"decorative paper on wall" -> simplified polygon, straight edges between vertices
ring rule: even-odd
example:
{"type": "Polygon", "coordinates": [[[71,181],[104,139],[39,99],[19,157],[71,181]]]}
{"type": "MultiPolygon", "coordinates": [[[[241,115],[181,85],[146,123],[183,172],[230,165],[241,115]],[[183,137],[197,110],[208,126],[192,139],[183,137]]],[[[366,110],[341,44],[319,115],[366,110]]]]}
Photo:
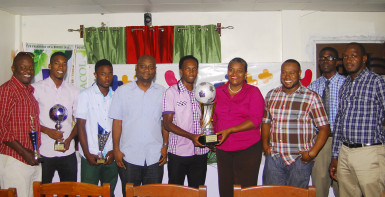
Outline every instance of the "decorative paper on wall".
{"type": "Polygon", "coordinates": [[[26,43],[24,48],[26,52],[30,52],[34,53],[35,71],[35,76],[33,82],[39,81],[48,77],[49,75],[49,71],[48,67],[51,55],[56,52],[61,52],[65,53],[68,59],[67,66],[67,75],[65,76],[65,80],[70,83],[82,89],[87,88],[87,82],[88,70],[86,66],[87,64],[86,53],[85,49],[83,45],[67,45],[45,44],[40,44],[26,43]]]}

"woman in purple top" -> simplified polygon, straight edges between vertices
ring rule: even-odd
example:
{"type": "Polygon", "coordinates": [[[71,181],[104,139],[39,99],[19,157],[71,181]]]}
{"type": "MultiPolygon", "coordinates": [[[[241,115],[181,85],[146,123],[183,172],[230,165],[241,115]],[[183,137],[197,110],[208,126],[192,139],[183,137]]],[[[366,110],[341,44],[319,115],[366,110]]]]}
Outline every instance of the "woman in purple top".
{"type": "Polygon", "coordinates": [[[217,152],[216,152],[218,168],[219,189],[221,197],[229,196],[233,196],[233,185],[238,184],[244,187],[257,185],[258,175],[262,154],[260,128],[260,124],[263,116],[264,106],[264,100],[260,90],[256,87],[245,83],[247,72],[247,62],[241,58],[233,58],[228,65],[228,76],[229,82],[221,86],[216,89],[216,105],[213,117],[215,131],[219,137],[220,141],[217,146],[217,152]]]}

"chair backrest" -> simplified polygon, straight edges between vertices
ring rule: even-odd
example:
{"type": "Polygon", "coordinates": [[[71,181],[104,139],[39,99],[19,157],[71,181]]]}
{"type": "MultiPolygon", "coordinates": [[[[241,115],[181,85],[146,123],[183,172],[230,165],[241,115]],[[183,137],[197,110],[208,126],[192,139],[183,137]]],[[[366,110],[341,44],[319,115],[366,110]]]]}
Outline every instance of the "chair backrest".
{"type": "Polygon", "coordinates": [[[110,185],[109,183],[105,183],[101,186],[86,183],[70,182],[61,182],[55,183],[43,184],[40,182],[34,182],[33,185],[33,189],[34,197],[53,197],[51,196],[55,195],[58,197],[70,196],[69,197],[73,196],[88,197],[88,196],[97,197],[101,196],[104,197],[110,197],[110,185]]]}
{"type": "Polygon", "coordinates": [[[288,197],[316,197],[316,188],[312,186],[311,186],[307,189],[297,187],[282,185],[270,185],[256,186],[243,188],[242,189],[240,185],[234,185],[234,197],[252,197],[250,196],[257,197],[279,197],[283,196],[288,197]]]}
{"type": "Polygon", "coordinates": [[[0,189],[0,197],[17,197],[17,193],[16,188],[11,188],[7,189],[0,189]]]}
{"type": "Polygon", "coordinates": [[[139,186],[133,186],[133,184],[129,183],[127,184],[126,185],[126,197],[132,197],[136,196],[145,197],[206,197],[207,195],[206,186],[199,186],[199,189],[185,186],[170,184],[151,184],[139,186]]]}

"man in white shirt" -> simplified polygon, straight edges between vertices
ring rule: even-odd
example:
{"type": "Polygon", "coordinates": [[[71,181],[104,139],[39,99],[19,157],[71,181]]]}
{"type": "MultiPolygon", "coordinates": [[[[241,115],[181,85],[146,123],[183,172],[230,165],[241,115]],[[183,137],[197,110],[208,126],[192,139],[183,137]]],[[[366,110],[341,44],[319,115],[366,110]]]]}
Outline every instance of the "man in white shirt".
{"type": "Polygon", "coordinates": [[[112,128],[112,119],[108,118],[108,113],[114,92],[111,87],[113,76],[113,67],[110,61],[103,59],[95,63],[95,71],[94,75],[96,79],[94,84],[80,93],[78,97],[78,104],[76,116],[77,120],[79,140],[81,146],[79,152],[81,155],[81,182],[89,183],[98,185],[99,180],[101,184],[106,183],[110,183],[111,191],[111,196],[113,196],[118,176],[118,169],[114,157],[112,149],[112,138],[111,134],[112,128]],[[99,142],[103,135],[106,137],[105,144],[99,142]]]}
{"type": "Polygon", "coordinates": [[[77,159],[76,159],[74,142],[73,138],[77,135],[77,131],[76,127],[73,127],[73,118],[76,111],[77,102],[77,98],[79,91],[78,89],[65,81],[64,78],[67,71],[67,56],[62,52],[56,52],[51,56],[49,65],[50,75],[47,79],[32,84],[35,89],[34,95],[39,104],[40,113],[39,118],[40,119],[41,139],[40,153],[43,159],[42,166],[42,184],[51,183],[55,172],[58,171],[61,182],[68,181],[77,181],[77,159]],[[66,119],[61,123],[62,127],[59,131],[55,129],[56,122],[50,119],[49,112],[51,108],[56,104],[60,104],[67,108],[68,114],[66,119]],[[55,141],[64,143],[64,149],[56,152],[54,148],[55,141]]]}

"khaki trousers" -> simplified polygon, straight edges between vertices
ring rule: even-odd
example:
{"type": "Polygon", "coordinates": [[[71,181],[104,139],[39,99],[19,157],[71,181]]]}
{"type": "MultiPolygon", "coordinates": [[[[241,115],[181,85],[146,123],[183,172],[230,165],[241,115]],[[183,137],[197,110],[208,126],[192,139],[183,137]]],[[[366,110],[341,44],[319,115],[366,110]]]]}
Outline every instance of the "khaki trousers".
{"type": "Polygon", "coordinates": [[[319,197],[328,197],[329,193],[330,186],[332,186],[335,197],[339,197],[338,184],[338,182],[333,180],[330,176],[329,170],[329,166],[331,161],[332,149],[332,142],[333,138],[329,137],[321,150],[318,154],[314,161],[315,161],[312,171],[312,183],[316,188],[316,196],[319,197]]]}
{"type": "Polygon", "coordinates": [[[337,179],[338,177],[340,196],[343,197],[360,197],[363,195],[366,197],[375,197],[380,196],[385,190],[385,145],[379,145],[367,147],[357,148],[349,148],[343,145],[340,150],[338,161],[337,172],[337,179]]]}
{"type": "Polygon", "coordinates": [[[6,155],[0,154],[0,187],[6,189],[11,187],[16,188],[18,197],[33,197],[33,181],[41,181],[41,173],[42,173],[40,164],[36,166],[31,166],[24,163],[10,156],[6,155]]]}

